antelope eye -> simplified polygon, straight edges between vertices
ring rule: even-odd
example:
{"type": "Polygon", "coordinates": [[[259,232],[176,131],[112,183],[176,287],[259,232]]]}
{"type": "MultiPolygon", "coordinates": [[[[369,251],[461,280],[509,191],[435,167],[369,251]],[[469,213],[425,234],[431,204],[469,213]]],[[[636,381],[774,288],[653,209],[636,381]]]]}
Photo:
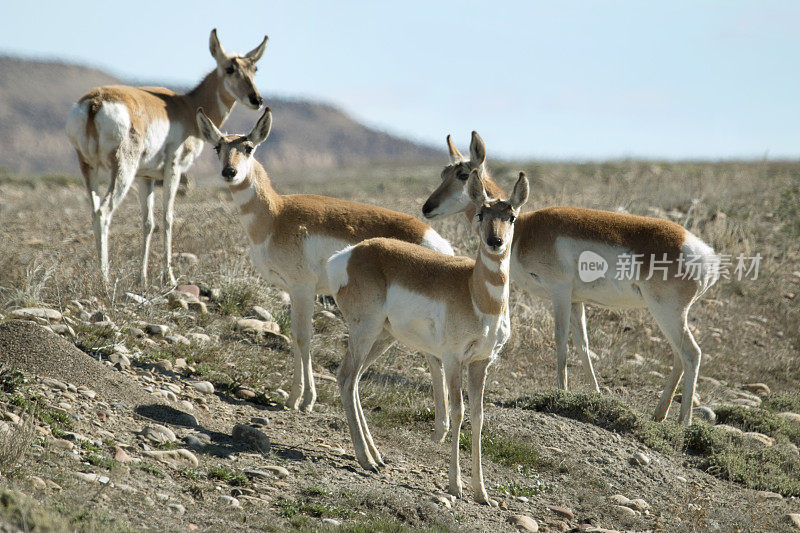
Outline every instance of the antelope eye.
{"type": "Polygon", "coordinates": [[[219,154],[221,149],[221,147],[219,143],[218,144],[213,147],[213,148],[217,154],[219,154]]]}
{"type": "Polygon", "coordinates": [[[509,220],[512,225],[515,221],[516,220],[516,216],[512,215],[511,215],[509,220]]]}
{"type": "Polygon", "coordinates": [[[483,220],[483,214],[484,213],[480,212],[476,215],[478,216],[478,220],[481,221],[483,220]]]}
{"type": "Polygon", "coordinates": [[[233,66],[229,66],[226,70],[226,73],[229,74],[229,75],[234,73],[234,69],[233,66]]]}
{"type": "Polygon", "coordinates": [[[250,155],[252,152],[254,147],[247,145],[244,149],[246,155],[250,155]]]}
{"type": "Polygon", "coordinates": [[[457,174],[457,178],[463,181],[465,181],[468,179],[469,175],[469,173],[465,172],[460,172],[457,174]]]}

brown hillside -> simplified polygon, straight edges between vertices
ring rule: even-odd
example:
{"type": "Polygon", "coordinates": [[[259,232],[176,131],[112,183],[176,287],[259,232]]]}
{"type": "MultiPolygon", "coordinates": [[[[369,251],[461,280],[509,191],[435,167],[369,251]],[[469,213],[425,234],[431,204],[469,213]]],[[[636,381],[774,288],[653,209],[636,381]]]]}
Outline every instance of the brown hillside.
{"type": "MultiPolygon", "coordinates": [[[[95,86],[125,82],[98,70],[73,64],[0,56],[0,166],[18,174],[64,173],[74,174],[78,171],[74,153],[64,133],[66,117],[72,104],[84,93],[95,86]]],[[[273,109],[275,124],[270,139],[257,155],[269,170],[307,168],[325,168],[383,162],[415,162],[441,159],[441,153],[432,148],[365,127],[332,106],[315,102],[271,97],[267,88],[264,100],[273,109]]],[[[230,132],[245,132],[251,129],[258,115],[238,105],[224,128],[230,132]]],[[[207,149],[191,171],[195,175],[204,175],[216,169],[207,149]]]]}

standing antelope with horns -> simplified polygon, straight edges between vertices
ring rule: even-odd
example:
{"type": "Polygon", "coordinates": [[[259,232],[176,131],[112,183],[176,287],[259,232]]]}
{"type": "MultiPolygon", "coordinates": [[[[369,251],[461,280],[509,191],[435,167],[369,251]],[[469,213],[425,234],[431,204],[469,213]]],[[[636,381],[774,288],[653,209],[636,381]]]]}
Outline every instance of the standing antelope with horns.
{"type": "MultiPolygon", "coordinates": [[[[711,248],[680,225],[666,220],[597,210],[565,207],[551,207],[520,214],[512,243],[511,268],[513,281],[534,295],[551,299],[555,326],[558,388],[567,389],[567,342],[571,330],[573,343],[580,353],[587,380],[599,391],[589,351],[584,302],[610,308],[648,308],[675,351],[673,367],[654,415],[656,421],[665,419],[680,378],[684,376],[680,420],[687,425],[691,424],[692,402],[701,359],[701,351],[688,327],[687,318],[690,306],[718,280],[720,259],[711,248]],[[579,274],[579,261],[583,253],[591,253],[590,257],[604,261],[609,270],[602,276],[584,283],[579,274]],[[620,258],[642,258],[638,279],[624,279],[620,267],[620,258]],[[694,259],[694,276],[685,277],[679,272],[681,261],[689,257],[694,259]]],[[[469,200],[467,178],[472,170],[479,170],[490,197],[503,196],[503,191],[492,179],[485,168],[486,150],[481,138],[473,131],[470,149],[470,160],[466,160],[447,137],[451,163],[442,170],[442,184],[432,193],[423,206],[423,215],[430,219],[462,211],[470,221],[477,210],[469,200]]]]}
{"type": "Polygon", "coordinates": [[[263,56],[268,39],[266,35],[260,45],[243,56],[227,54],[219,42],[215,28],[210,35],[210,51],[218,66],[187,94],[178,94],[165,88],[155,87],[107,86],[92,89],[74,105],[67,120],[67,134],[76,151],[88,194],[101,272],[106,282],[109,278],[108,241],[110,224],[114,212],[121,203],[136,178],[141,178],[138,187],[142,213],[143,237],[142,261],[139,280],[142,285],[147,284],[147,267],[151,237],[154,227],[154,180],[164,179],[163,214],[165,264],[162,280],[174,285],[175,279],[171,265],[171,250],[174,203],[181,174],[187,170],[201,151],[203,144],[196,127],[195,112],[198,107],[205,107],[216,124],[224,123],[237,100],[255,110],[264,102],[253,82],[257,61],[263,56]],[[100,192],[100,174],[110,175],[110,183],[104,196],[100,192]]]}
{"type": "Polygon", "coordinates": [[[460,430],[463,418],[462,391],[462,373],[466,368],[472,430],[472,486],[476,502],[491,503],[484,487],[481,463],[481,435],[483,420],[483,395],[487,370],[510,335],[508,299],[511,246],[515,219],[528,196],[528,180],[522,172],[508,201],[488,197],[477,171],[473,169],[467,182],[467,194],[473,204],[472,224],[481,239],[476,261],[463,257],[447,257],[414,245],[390,239],[371,239],[337,253],[328,262],[327,271],[330,289],[349,327],[348,349],[337,376],[356,456],[362,467],[376,472],[383,463],[369,430],[360,403],[358,383],[362,374],[396,339],[416,349],[433,355],[441,361],[450,401],[450,415],[453,428],[449,477],[449,493],[458,497],[462,494],[459,461],[460,430]]]}
{"type": "MultiPolygon", "coordinates": [[[[269,282],[287,291],[291,298],[291,326],[295,366],[293,383],[287,406],[312,411],[316,396],[310,353],[315,294],[330,294],[325,269],[326,262],[333,253],[357,242],[374,237],[394,237],[452,256],[453,250],[449,243],[425,223],[411,216],[378,207],[316,195],[281,195],[274,191],[266,171],[254,157],[255,148],[267,139],[272,125],[272,112],[267,108],[249,135],[223,135],[201,109],[197,111],[197,122],[201,137],[215,148],[221,165],[221,175],[240,211],[240,219],[249,237],[252,260],[259,273],[269,282]]],[[[444,380],[438,361],[430,357],[436,413],[436,439],[443,440],[448,424],[443,397],[444,380]]]]}

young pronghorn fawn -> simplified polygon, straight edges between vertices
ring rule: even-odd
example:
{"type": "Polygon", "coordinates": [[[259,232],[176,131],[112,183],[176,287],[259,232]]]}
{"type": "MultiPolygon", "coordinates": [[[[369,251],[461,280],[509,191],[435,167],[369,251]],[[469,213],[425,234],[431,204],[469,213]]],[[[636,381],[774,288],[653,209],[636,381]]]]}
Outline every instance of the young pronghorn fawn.
{"type": "Polygon", "coordinates": [[[212,30],[210,37],[210,51],[218,66],[187,94],[177,94],[165,88],[155,87],[107,86],[92,89],[74,105],[67,120],[67,133],[76,151],[88,194],[101,273],[107,282],[109,277],[108,240],[111,219],[137,177],[142,216],[143,236],[142,260],[139,280],[142,285],[147,284],[147,267],[151,237],[154,227],[154,181],[163,179],[163,218],[165,265],[161,280],[174,285],[175,279],[171,265],[171,250],[174,203],[181,176],[191,165],[202,149],[203,143],[198,136],[195,118],[196,108],[207,108],[216,123],[223,124],[237,101],[256,110],[264,103],[253,81],[257,62],[263,55],[267,41],[266,36],[259,46],[242,56],[225,53],[217,37],[216,30],[212,30]],[[109,189],[101,196],[100,177],[104,174],[110,177],[109,189]]]}
{"type": "MultiPolygon", "coordinates": [[[[274,191],[267,173],[253,155],[257,146],[266,140],[270,132],[272,121],[271,110],[267,108],[249,135],[223,135],[201,109],[197,111],[197,123],[202,137],[216,149],[221,165],[221,174],[239,208],[241,221],[250,239],[252,260],[260,274],[269,282],[286,290],[291,296],[291,325],[295,366],[293,383],[288,403],[289,408],[311,411],[316,398],[310,353],[315,294],[330,294],[325,269],[326,262],[333,253],[357,242],[374,237],[391,237],[421,245],[444,254],[454,255],[450,244],[426,224],[411,216],[378,207],[321,196],[309,195],[281,195],[274,191]]],[[[444,380],[437,360],[430,358],[436,409],[436,438],[443,438],[447,428],[443,395],[444,380]]]]}
{"type": "Polygon", "coordinates": [[[462,257],[447,257],[408,243],[390,239],[371,239],[337,253],[328,262],[327,269],[330,287],[349,329],[348,349],[337,376],[356,456],[362,467],[375,472],[383,463],[369,430],[360,403],[358,383],[362,374],[396,339],[416,349],[433,355],[440,360],[447,385],[453,429],[449,478],[449,494],[461,497],[459,457],[460,430],[463,418],[462,393],[462,372],[466,368],[472,430],[472,486],[476,502],[490,503],[483,481],[481,462],[481,435],[483,420],[483,394],[487,370],[510,335],[508,295],[510,252],[515,220],[528,195],[528,180],[522,172],[508,201],[488,197],[477,171],[472,171],[467,183],[468,196],[474,204],[472,223],[481,240],[476,261],[462,257]]]}
{"type": "MultiPolygon", "coordinates": [[[[673,368],[654,414],[657,421],[665,419],[679,381],[683,374],[683,396],[679,420],[691,424],[692,402],[701,359],[701,351],[688,327],[687,318],[690,307],[719,277],[719,258],[709,246],[678,224],[666,220],[597,210],[566,207],[550,207],[520,214],[512,243],[511,268],[512,280],[534,295],[551,299],[555,326],[558,388],[567,389],[566,357],[568,337],[571,329],[573,343],[580,353],[586,377],[595,390],[599,390],[593,368],[588,343],[584,302],[610,308],[648,308],[674,350],[673,368]],[[587,261],[608,267],[602,276],[584,276],[588,281],[581,280],[578,261],[587,261]],[[640,260],[638,276],[627,276],[624,270],[635,266],[634,259],[640,260]],[[693,261],[691,276],[684,276],[680,271],[682,263],[689,270],[689,258],[693,261]]],[[[423,215],[430,219],[463,211],[469,221],[474,217],[475,208],[469,200],[467,178],[472,170],[479,170],[490,197],[503,196],[503,190],[492,180],[485,167],[486,151],[482,139],[473,131],[470,149],[470,159],[466,161],[447,136],[451,162],[441,173],[442,182],[423,205],[423,215]]]]}

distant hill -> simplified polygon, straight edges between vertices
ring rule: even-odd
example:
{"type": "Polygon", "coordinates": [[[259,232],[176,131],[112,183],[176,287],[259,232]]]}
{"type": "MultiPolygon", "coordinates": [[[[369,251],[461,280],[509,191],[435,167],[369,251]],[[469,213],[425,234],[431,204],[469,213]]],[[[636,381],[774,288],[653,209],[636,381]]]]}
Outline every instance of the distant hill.
{"type": "MultiPolygon", "coordinates": [[[[99,70],[67,63],[0,56],[0,165],[16,173],[78,173],[75,154],[64,132],[66,117],[72,104],[89,89],[101,85],[127,83],[99,70]]],[[[275,121],[269,141],[257,154],[268,170],[335,167],[373,163],[442,161],[443,152],[364,126],[333,106],[317,102],[271,97],[266,89],[262,94],[274,113],[275,121]]],[[[223,129],[232,132],[246,132],[251,129],[258,115],[237,105],[223,129]]],[[[209,150],[205,151],[190,172],[195,175],[210,174],[215,167],[209,150]]],[[[206,72],[198,72],[198,81],[206,72]]],[[[181,91],[186,88],[171,88],[181,91]]]]}

